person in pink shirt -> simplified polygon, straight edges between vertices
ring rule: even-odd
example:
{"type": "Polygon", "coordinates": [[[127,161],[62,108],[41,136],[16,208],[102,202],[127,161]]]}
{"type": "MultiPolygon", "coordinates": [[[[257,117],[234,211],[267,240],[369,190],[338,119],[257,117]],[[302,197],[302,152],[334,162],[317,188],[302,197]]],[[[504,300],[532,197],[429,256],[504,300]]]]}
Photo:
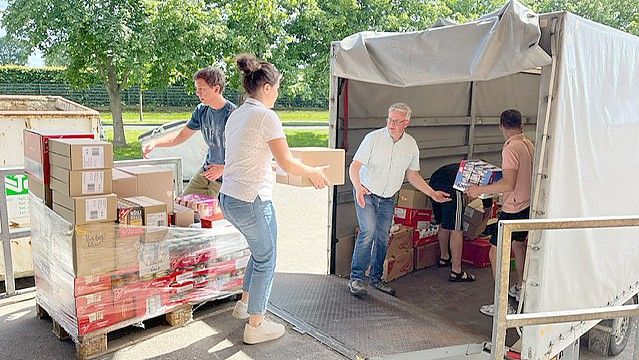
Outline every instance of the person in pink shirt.
{"type": "MultiPolygon", "coordinates": [[[[482,194],[503,194],[503,204],[498,220],[511,220],[528,219],[530,214],[531,185],[534,154],[534,145],[523,133],[522,116],[518,110],[505,110],[501,115],[499,128],[506,140],[502,150],[502,162],[503,178],[498,182],[484,186],[471,186],[467,191],[468,197],[475,198],[482,194]]],[[[517,273],[517,282],[509,290],[509,295],[519,301],[519,297],[523,278],[524,260],[525,262],[527,232],[513,232],[512,237],[512,247],[515,257],[517,273]]],[[[495,276],[497,235],[496,231],[491,238],[490,258],[492,267],[493,276],[495,276]]],[[[480,311],[486,315],[492,316],[494,312],[494,305],[483,305],[480,311]]],[[[509,307],[508,312],[512,314],[515,310],[509,307]]]]}

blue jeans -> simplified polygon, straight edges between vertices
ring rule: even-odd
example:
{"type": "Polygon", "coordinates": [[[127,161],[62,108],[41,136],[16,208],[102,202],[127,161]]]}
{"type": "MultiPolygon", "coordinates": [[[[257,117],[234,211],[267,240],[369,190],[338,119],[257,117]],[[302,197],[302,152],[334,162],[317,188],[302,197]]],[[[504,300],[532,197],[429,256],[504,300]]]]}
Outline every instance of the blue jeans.
{"type": "Polygon", "coordinates": [[[253,203],[245,202],[224,194],[220,194],[220,204],[224,217],[242,233],[247,240],[251,253],[245,272],[243,290],[249,293],[248,313],[252,315],[265,314],[272,286],[276,262],[276,250],[277,228],[275,212],[271,201],[261,201],[258,195],[253,203]]]}
{"type": "Polygon", "coordinates": [[[386,255],[389,238],[389,233],[392,222],[394,211],[394,198],[383,198],[372,194],[368,195],[364,195],[365,201],[365,207],[361,208],[357,203],[355,191],[353,191],[355,202],[356,213],[359,226],[359,233],[356,240],[353,253],[350,278],[353,280],[364,280],[366,270],[371,267],[369,275],[371,283],[375,283],[380,282],[383,274],[383,266],[386,255]]]}

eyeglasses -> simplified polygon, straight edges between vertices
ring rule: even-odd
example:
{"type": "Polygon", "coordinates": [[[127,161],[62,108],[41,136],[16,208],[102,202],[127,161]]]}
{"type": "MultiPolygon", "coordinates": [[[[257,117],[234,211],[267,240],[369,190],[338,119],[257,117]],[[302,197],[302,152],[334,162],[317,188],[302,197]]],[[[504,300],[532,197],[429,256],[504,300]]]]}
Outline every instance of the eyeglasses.
{"type": "Polygon", "coordinates": [[[392,125],[403,125],[408,123],[408,120],[399,120],[393,119],[389,117],[387,117],[387,122],[392,125]]]}

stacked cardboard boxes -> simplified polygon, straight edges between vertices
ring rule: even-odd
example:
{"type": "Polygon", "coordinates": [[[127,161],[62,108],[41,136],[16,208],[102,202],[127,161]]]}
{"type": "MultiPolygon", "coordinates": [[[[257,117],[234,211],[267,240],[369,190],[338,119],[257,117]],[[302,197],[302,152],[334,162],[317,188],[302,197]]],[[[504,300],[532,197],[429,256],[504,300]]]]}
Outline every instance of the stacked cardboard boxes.
{"type": "MultiPolygon", "coordinates": [[[[192,304],[241,292],[244,271],[250,255],[245,239],[231,224],[223,220],[212,229],[166,228],[163,236],[155,238],[148,234],[158,227],[105,224],[74,225],[64,220],[42,203],[31,201],[32,215],[38,219],[33,228],[34,263],[38,301],[74,338],[118,329],[171,311],[184,304],[192,304]],[[141,234],[130,229],[142,229],[141,234]]],[[[153,206],[148,198],[130,198],[123,201],[144,208],[139,214],[129,216],[141,218],[143,223],[158,213],[145,214],[144,210],[153,206]]]]}
{"type": "Polygon", "coordinates": [[[52,192],[50,184],[49,141],[52,139],[69,139],[73,138],[88,139],[94,139],[93,133],[79,133],[68,131],[44,129],[26,129],[23,134],[25,172],[27,173],[30,192],[43,201],[47,206],[52,207],[52,192]]]}

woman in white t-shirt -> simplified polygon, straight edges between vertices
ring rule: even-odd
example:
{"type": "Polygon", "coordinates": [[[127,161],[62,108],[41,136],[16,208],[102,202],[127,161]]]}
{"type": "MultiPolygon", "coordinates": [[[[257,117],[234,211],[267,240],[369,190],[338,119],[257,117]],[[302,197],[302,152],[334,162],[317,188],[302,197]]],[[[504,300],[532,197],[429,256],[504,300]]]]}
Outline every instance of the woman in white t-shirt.
{"type": "Polygon", "coordinates": [[[244,54],[237,57],[237,65],[242,75],[243,86],[248,95],[246,101],[232,113],[228,120],[225,130],[225,141],[226,149],[225,158],[224,179],[220,192],[220,203],[224,215],[246,238],[252,254],[245,272],[242,299],[237,302],[233,312],[234,317],[248,320],[244,330],[244,343],[253,344],[280,338],[285,332],[284,326],[264,318],[273,280],[276,260],[276,246],[277,230],[276,219],[272,203],[273,181],[271,164],[273,157],[283,170],[290,174],[308,177],[317,189],[329,185],[321,167],[308,167],[291,155],[280,120],[272,109],[278,96],[278,91],[281,75],[273,65],[267,62],[258,62],[253,55],[244,54]]]}

